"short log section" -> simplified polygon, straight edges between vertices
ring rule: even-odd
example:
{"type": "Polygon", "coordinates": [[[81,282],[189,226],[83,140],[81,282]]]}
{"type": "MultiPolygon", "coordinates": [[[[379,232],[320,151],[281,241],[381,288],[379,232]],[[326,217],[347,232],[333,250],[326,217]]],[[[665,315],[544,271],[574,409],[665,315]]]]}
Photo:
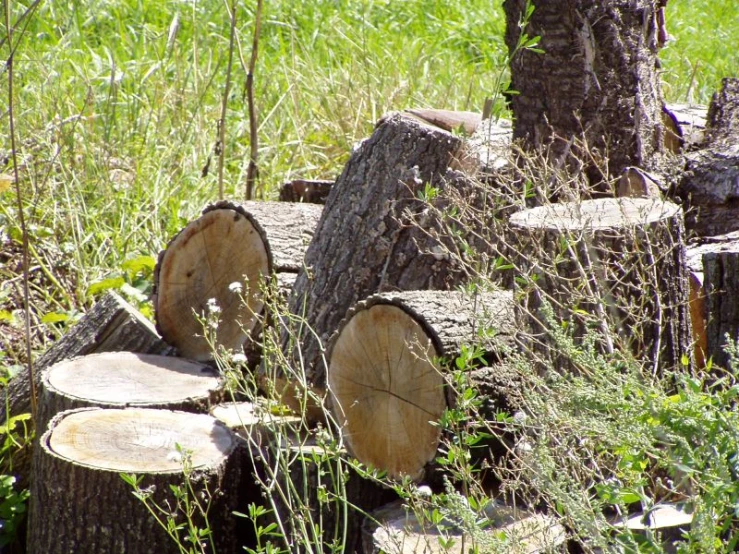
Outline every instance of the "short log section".
{"type": "Polygon", "coordinates": [[[448,405],[443,368],[459,354],[461,346],[476,340],[478,331],[494,320],[498,333],[488,342],[487,349],[495,357],[503,356],[512,345],[513,329],[512,296],[507,292],[485,293],[474,299],[457,292],[429,291],[377,294],[355,306],[332,339],[329,354],[328,385],[333,412],[340,425],[349,451],[364,464],[387,471],[389,476],[395,478],[405,475],[417,480],[424,476],[426,465],[435,459],[441,435],[440,427],[434,425],[448,405]]]}
{"type": "MultiPolygon", "coordinates": [[[[132,487],[121,478],[121,473],[135,474],[141,478],[139,487],[150,494],[149,501],[164,507],[177,505],[170,487],[182,485],[184,481],[182,452],[188,453],[189,479],[197,495],[205,492],[204,498],[210,497],[209,519],[218,552],[236,552],[238,547],[232,511],[240,507],[238,495],[241,466],[235,436],[223,425],[208,415],[133,408],[123,410],[91,408],[63,412],[54,418],[36,450],[32,483],[28,552],[51,554],[67,554],[71,552],[127,552],[141,554],[179,554],[180,549],[142,503],[134,496],[132,487]]],[[[174,513],[175,521],[182,524],[184,514],[174,513]]],[[[203,527],[203,522],[196,517],[196,523],[203,527]]]]}
{"type": "Polygon", "coordinates": [[[736,346],[739,338],[739,241],[733,244],[733,248],[703,254],[704,278],[704,286],[706,301],[707,324],[706,328],[707,348],[707,355],[718,367],[729,369],[730,356],[726,351],[727,343],[736,346]]]}
{"type": "Polygon", "coordinates": [[[517,244],[517,270],[529,280],[518,307],[520,319],[528,324],[530,348],[564,370],[578,369],[560,354],[562,346],[555,341],[552,330],[567,322],[577,345],[589,330],[598,333],[600,352],[628,351],[645,364],[645,371],[653,374],[680,368],[684,356],[691,357],[689,301],[682,212],[679,206],[657,199],[633,198],[607,198],[578,202],[548,205],[516,213],[510,219],[510,227],[517,244]],[[547,302],[552,308],[554,321],[548,321],[544,307],[547,302]]]}
{"type": "Polygon", "coordinates": [[[374,512],[366,519],[363,529],[362,554],[465,554],[472,551],[487,552],[505,552],[513,554],[535,554],[559,551],[566,539],[565,529],[549,516],[512,508],[492,502],[486,509],[484,517],[487,522],[485,530],[477,534],[477,541],[454,522],[445,519],[440,522],[443,530],[429,522],[420,520],[411,509],[396,501],[374,512]]]}
{"type": "Polygon", "coordinates": [[[45,431],[48,420],[61,411],[84,407],[121,408],[127,407],[158,408],[191,412],[205,412],[224,397],[223,379],[211,368],[202,364],[178,358],[125,352],[115,352],[89,355],[61,362],[45,370],[42,379],[42,394],[39,409],[38,427],[41,432],[45,431]]]}
{"type": "MultiPolygon", "coordinates": [[[[158,329],[166,341],[175,346],[183,357],[204,361],[212,358],[212,346],[205,336],[203,319],[216,318],[215,345],[230,351],[239,351],[256,325],[263,308],[263,286],[273,273],[293,275],[302,268],[304,253],[322,210],[320,205],[272,202],[249,202],[239,205],[228,202],[220,202],[205,209],[201,217],[192,222],[175,237],[160,255],[155,274],[154,305],[158,329]]],[[[280,284],[289,287],[294,278],[278,278],[280,284]]]]}
{"type": "Polygon", "coordinates": [[[705,141],[702,148],[687,154],[685,171],[677,189],[677,194],[690,209],[686,209],[686,227],[699,236],[709,236],[725,234],[739,229],[739,79],[727,79],[723,80],[721,90],[715,94],[709,107],[705,141]]]}

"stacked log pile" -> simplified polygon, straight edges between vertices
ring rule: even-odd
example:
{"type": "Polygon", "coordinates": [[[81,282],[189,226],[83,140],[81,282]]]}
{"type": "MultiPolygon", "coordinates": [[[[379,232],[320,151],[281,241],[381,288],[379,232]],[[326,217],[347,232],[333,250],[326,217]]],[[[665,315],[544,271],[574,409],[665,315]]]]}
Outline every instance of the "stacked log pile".
{"type": "MultiPolygon", "coordinates": [[[[449,252],[455,246],[434,216],[435,190],[451,189],[462,195],[490,162],[451,129],[479,130],[478,118],[417,110],[410,115],[392,114],[380,120],[373,135],[356,149],[339,179],[330,188],[325,208],[307,203],[221,203],[213,205],[175,237],[160,257],[156,273],[154,305],[160,334],[115,295],[104,298],[42,361],[41,402],[37,423],[41,439],[35,457],[31,544],[40,551],[131,548],[138,552],[169,551],[164,537],[139,545],[127,530],[141,505],[113,476],[122,471],[144,474],[154,498],[184,476],[174,443],[205,456],[192,467],[201,486],[219,490],[228,540],[252,540],[234,531],[229,511],[255,499],[254,480],[278,479],[265,471],[279,458],[302,461],[271,485],[291,488],[305,503],[303,517],[336,522],[323,544],[342,540],[349,552],[385,550],[373,529],[362,545],[359,530],[365,512],[373,511],[392,496],[352,474],[354,511],[342,515],[325,508],[326,475],[321,463],[336,454],[306,442],[310,422],[337,422],[349,453],[366,465],[386,471],[390,478],[428,479],[443,436],[438,421],[456,399],[446,380],[453,362],[467,344],[482,345],[486,367],[472,369],[469,377],[491,412],[510,409],[515,402],[503,387],[491,386],[490,374],[505,372],[507,357],[522,345],[520,329],[544,333],[541,292],[545,292],[557,318],[573,322],[574,336],[582,336],[592,321],[576,321],[584,311],[595,315],[595,325],[609,318],[621,322],[620,335],[637,328],[624,348],[659,372],[678,367],[690,346],[688,305],[694,309],[693,324],[706,323],[699,352],[723,364],[723,335],[737,336],[736,294],[737,250],[730,236],[719,243],[732,245],[701,257],[703,281],[690,304],[681,207],[659,198],[602,199],[523,210],[509,218],[521,258],[514,260],[522,277],[540,273],[536,292],[453,292],[468,279],[465,270],[449,252]],[[250,340],[258,344],[267,283],[276,279],[289,300],[290,315],[301,322],[298,328],[281,321],[282,346],[287,362],[272,385],[287,405],[295,406],[302,390],[313,389],[321,416],[291,421],[301,430],[286,434],[274,431],[276,416],[249,418],[235,405],[213,407],[224,398],[220,378],[200,363],[150,354],[174,354],[205,363],[217,347],[239,354],[250,340]],[[109,513],[61,546],[52,545],[54,535],[72,534],[72,521],[102,511],[99,503],[79,504],[91,486],[108,504],[123,507],[121,522],[109,513]],[[583,279],[582,269],[587,270],[582,285],[600,288],[581,303],[571,296],[571,282],[583,279]],[[59,509],[73,513],[50,531],[33,526],[59,509]],[[217,421],[233,419],[234,409],[242,438],[217,421]],[[643,319],[631,321],[627,312],[638,303],[643,319]],[[535,257],[540,253],[558,256],[556,263],[535,257]],[[115,448],[134,445],[130,458],[115,448]],[[208,317],[217,317],[208,336],[208,317]],[[652,294],[642,298],[646,281],[652,294]],[[481,338],[480,329],[497,331],[481,338]],[[95,352],[130,351],[106,356],[95,352]],[[65,478],[52,487],[54,474],[65,478]],[[173,385],[182,378],[182,393],[173,385]]],[[[715,157],[737,127],[717,124],[732,106],[732,84],[728,82],[712,110],[707,129],[715,157]]],[[[8,389],[12,411],[27,406],[29,382],[8,389]]],[[[276,521],[282,523],[304,508],[292,506],[287,495],[277,501],[276,521]]],[[[710,218],[715,205],[691,191],[690,200],[701,212],[696,222],[710,218]]],[[[622,346],[603,328],[601,350],[608,353],[622,346]]],[[[507,148],[509,133],[498,124],[495,143],[507,148]]],[[[681,148],[688,148],[689,134],[678,125],[681,148]]],[[[718,213],[733,209],[730,195],[724,197],[718,213]]],[[[157,530],[136,527],[136,532],[150,537],[157,530]]],[[[295,531],[289,547],[302,551],[295,531]]],[[[218,551],[231,552],[237,544],[225,542],[218,551]]],[[[686,176],[683,191],[695,183],[686,176]]],[[[717,243],[705,238],[701,249],[717,243]]],[[[542,341],[549,352],[558,346],[542,341]]]]}

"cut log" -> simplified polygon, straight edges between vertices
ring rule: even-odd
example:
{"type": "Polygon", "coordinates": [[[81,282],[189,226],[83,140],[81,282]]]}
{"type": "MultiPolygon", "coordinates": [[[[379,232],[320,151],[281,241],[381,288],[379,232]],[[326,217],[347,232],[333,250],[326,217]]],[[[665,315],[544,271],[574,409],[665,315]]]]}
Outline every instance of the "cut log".
{"type": "MultiPolygon", "coordinates": [[[[177,524],[185,521],[170,487],[182,485],[186,479],[183,464],[187,465],[188,479],[195,492],[192,502],[210,502],[208,516],[217,552],[236,552],[238,536],[232,510],[245,509],[245,499],[239,498],[242,461],[235,436],[223,425],[208,415],[136,408],[108,410],[92,408],[63,412],[51,420],[49,431],[43,434],[35,454],[29,521],[29,552],[52,554],[67,554],[71,552],[128,552],[140,554],[180,553],[180,549],[139,499],[134,496],[132,486],[122,480],[120,473],[136,474],[149,502],[154,502],[173,515],[177,524]]],[[[196,510],[194,521],[203,528],[203,518],[196,510]]],[[[184,542],[184,530],[179,536],[184,542]]]]}
{"type": "MultiPolygon", "coordinates": [[[[410,224],[409,213],[420,214],[427,206],[417,197],[430,187],[457,187],[469,181],[457,170],[466,159],[462,139],[450,133],[400,114],[390,114],[379,121],[373,135],[356,148],[329,196],[322,218],[306,254],[306,271],[299,273],[289,304],[290,311],[302,319],[303,336],[283,332],[283,350],[292,358],[301,360],[308,385],[324,382],[325,369],[322,353],[328,339],[352,305],[371,294],[387,290],[448,289],[459,283],[463,277],[461,270],[445,255],[434,235],[431,221],[424,230],[410,224]],[[300,344],[300,353],[294,351],[296,344],[300,344]]],[[[294,407],[297,392],[288,387],[283,393],[283,401],[294,407]]]]}
{"type": "Polygon", "coordinates": [[[405,109],[406,113],[418,118],[425,123],[429,123],[449,132],[462,132],[467,135],[473,135],[478,129],[482,123],[482,115],[476,112],[462,111],[454,111],[439,109],[405,109]]]}
{"type": "Polygon", "coordinates": [[[493,502],[487,507],[483,517],[476,517],[477,523],[484,522],[483,531],[476,532],[474,538],[458,526],[457,522],[444,519],[438,525],[419,519],[416,514],[401,502],[397,501],[374,512],[366,519],[363,529],[363,554],[465,554],[472,551],[487,552],[504,552],[510,554],[534,554],[559,551],[566,539],[566,530],[551,517],[505,506],[493,502]]]}
{"type": "Polygon", "coordinates": [[[682,212],[678,205],[656,199],[618,198],[549,205],[520,212],[510,217],[510,226],[518,241],[516,265],[529,280],[529,286],[519,305],[522,321],[528,322],[530,346],[557,367],[576,369],[570,356],[564,356],[551,331],[566,323],[578,345],[589,330],[598,333],[600,352],[630,351],[649,373],[659,374],[681,368],[683,356],[690,356],[690,326],[682,212]],[[554,321],[548,321],[544,307],[545,300],[553,310],[554,321]]]}
{"type": "Polygon", "coordinates": [[[293,443],[297,443],[303,434],[303,421],[300,417],[292,415],[275,415],[269,412],[265,406],[251,402],[244,401],[242,402],[226,402],[216,405],[210,410],[210,414],[222,422],[238,435],[251,441],[255,441],[258,446],[265,445],[276,435],[285,436],[293,443]]]}
{"type": "Polygon", "coordinates": [[[84,407],[121,408],[127,407],[154,408],[192,412],[207,412],[209,407],[220,401],[224,395],[224,380],[211,368],[201,364],[173,357],[119,352],[88,355],[61,362],[46,369],[42,377],[42,389],[36,428],[43,432],[51,418],[61,411],[84,407]]]}
{"type": "Polygon", "coordinates": [[[686,228],[699,236],[707,236],[725,234],[739,229],[739,79],[724,79],[721,91],[715,94],[710,105],[704,147],[699,150],[686,154],[686,168],[682,179],[678,185],[677,194],[685,204],[686,208],[686,228]]]}
{"type": "Polygon", "coordinates": [[[298,202],[318,204],[325,204],[326,200],[335,181],[297,179],[283,184],[279,193],[279,201],[284,202],[298,202]]]}
{"type": "Polygon", "coordinates": [[[167,342],[175,346],[183,357],[204,361],[212,358],[213,344],[229,351],[239,351],[253,330],[263,307],[263,281],[274,273],[296,273],[302,268],[305,249],[318,221],[322,207],[310,204],[267,202],[249,202],[239,205],[228,202],[220,202],[205,209],[202,216],[183,229],[160,255],[155,274],[154,304],[158,329],[167,342]],[[206,338],[203,319],[214,318],[214,337],[206,338]],[[242,285],[241,293],[234,290],[234,282],[242,285]]]}
{"type": "Polygon", "coordinates": [[[426,475],[426,466],[436,457],[442,430],[436,424],[448,405],[443,367],[459,355],[462,345],[478,341],[480,332],[494,322],[495,334],[483,343],[491,362],[503,356],[513,347],[514,326],[512,296],[507,292],[485,293],[474,299],[457,292],[414,291],[375,295],[355,306],[340,326],[330,345],[328,383],[333,412],[340,425],[348,450],[363,464],[385,470],[392,479],[406,475],[417,480],[426,475]]]}
{"type": "Polygon", "coordinates": [[[661,198],[666,191],[665,181],[663,177],[650,173],[635,167],[627,167],[622,174],[618,181],[616,193],[617,197],[644,197],[661,198]]]}

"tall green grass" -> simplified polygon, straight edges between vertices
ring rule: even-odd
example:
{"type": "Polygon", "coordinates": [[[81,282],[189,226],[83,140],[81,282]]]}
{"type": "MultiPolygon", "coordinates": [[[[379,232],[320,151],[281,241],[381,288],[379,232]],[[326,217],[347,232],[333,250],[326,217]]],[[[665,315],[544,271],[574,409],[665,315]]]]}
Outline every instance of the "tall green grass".
{"type": "MultiPolygon", "coordinates": [[[[27,208],[37,252],[34,262],[46,275],[36,294],[38,312],[73,310],[91,299],[90,285],[119,270],[125,260],[155,253],[217,193],[215,148],[226,73],[230,24],[225,1],[68,0],[43,2],[17,32],[15,106],[27,208]]],[[[375,121],[388,111],[415,106],[480,110],[504,59],[502,3],[480,0],[452,3],[439,0],[317,0],[305,3],[276,0],[265,3],[255,94],[259,115],[260,197],[274,197],[278,184],[291,178],[333,178],[339,173],[355,142],[369,134],[375,121]]],[[[739,64],[731,38],[739,35],[739,6],[731,0],[702,3],[673,0],[668,7],[668,27],[675,39],[663,52],[666,96],[672,101],[707,102],[722,76],[739,73],[739,64]]],[[[255,2],[237,2],[237,47],[226,120],[225,185],[227,197],[242,197],[250,144],[244,88],[246,62],[250,54],[255,2]]],[[[17,235],[11,192],[0,196],[0,230],[12,236],[17,235]]],[[[18,265],[10,262],[0,269],[4,280],[16,275],[18,265]]],[[[3,109],[4,149],[9,150],[7,113],[3,109]]],[[[14,14],[19,16],[31,2],[12,2],[14,14]]]]}

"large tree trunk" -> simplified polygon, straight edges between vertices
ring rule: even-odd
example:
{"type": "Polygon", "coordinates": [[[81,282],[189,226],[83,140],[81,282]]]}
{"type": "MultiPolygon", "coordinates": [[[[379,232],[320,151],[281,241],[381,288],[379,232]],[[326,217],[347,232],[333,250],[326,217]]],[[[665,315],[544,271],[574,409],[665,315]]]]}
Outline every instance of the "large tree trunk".
{"type": "MultiPolygon", "coordinates": [[[[254,500],[241,498],[242,451],[236,438],[227,428],[208,415],[132,408],[108,410],[89,408],[63,412],[52,420],[35,453],[29,520],[29,552],[49,554],[90,553],[124,553],[153,554],[180,553],[180,549],[133,492],[133,487],[121,479],[121,473],[135,474],[142,479],[139,486],[149,498],[167,511],[158,517],[167,518],[169,513],[176,523],[185,523],[185,516],[170,487],[183,485],[186,478],[184,464],[188,463],[187,476],[194,492],[190,502],[210,503],[209,522],[218,553],[236,552],[242,537],[237,531],[234,510],[245,511],[247,503],[254,500]]],[[[192,519],[203,529],[205,523],[202,514],[195,512],[192,519]]],[[[179,534],[183,541],[186,535],[184,531],[179,534]]]]}
{"type": "Polygon", "coordinates": [[[687,161],[682,180],[678,185],[677,194],[686,203],[686,228],[699,236],[719,235],[739,230],[739,137],[739,79],[724,79],[721,90],[714,95],[709,110],[705,140],[703,148],[687,154],[687,161]]]}
{"type": "MultiPolygon", "coordinates": [[[[528,24],[523,30],[529,37],[541,36],[539,46],[545,53],[522,50],[511,59],[511,89],[517,92],[510,97],[514,118],[514,139],[522,139],[530,149],[548,152],[553,161],[577,158],[576,164],[606,161],[610,174],[617,177],[628,165],[649,168],[663,150],[662,117],[662,101],[657,71],[657,20],[654,0],[533,0],[535,9],[528,24]],[[583,142],[571,144],[572,138],[583,142]]],[[[520,42],[526,0],[505,0],[504,5],[507,20],[506,43],[511,53],[520,42]]],[[[601,180],[600,172],[594,171],[590,179],[601,180]]]]}
{"type": "MultiPolygon", "coordinates": [[[[300,363],[294,364],[305,383],[320,385],[324,381],[325,365],[322,360],[323,350],[328,338],[353,304],[374,293],[387,290],[446,289],[459,284],[463,274],[444,252],[435,236],[433,222],[421,228],[410,223],[426,206],[418,197],[427,191],[430,199],[433,195],[431,188],[457,187],[468,181],[458,170],[466,157],[462,139],[449,132],[399,114],[392,114],[381,119],[373,134],[356,149],[331,192],[314,237],[306,253],[306,271],[299,273],[290,301],[290,312],[302,320],[300,332],[283,332],[283,350],[300,363]]],[[[278,382],[284,402],[296,406],[293,386],[278,382]]],[[[288,376],[294,383],[299,377],[288,376]]]]}
{"type": "Polygon", "coordinates": [[[495,328],[494,336],[483,342],[487,362],[493,363],[504,357],[513,346],[514,327],[512,298],[510,292],[485,293],[476,298],[449,291],[411,291],[376,295],[354,306],[330,343],[328,380],[332,407],[350,452],[362,462],[387,471],[389,476],[395,478],[405,475],[415,479],[428,477],[427,464],[435,460],[442,430],[435,424],[453,398],[446,393],[444,370],[459,355],[463,345],[477,343],[480,334],[495,328]]]}

